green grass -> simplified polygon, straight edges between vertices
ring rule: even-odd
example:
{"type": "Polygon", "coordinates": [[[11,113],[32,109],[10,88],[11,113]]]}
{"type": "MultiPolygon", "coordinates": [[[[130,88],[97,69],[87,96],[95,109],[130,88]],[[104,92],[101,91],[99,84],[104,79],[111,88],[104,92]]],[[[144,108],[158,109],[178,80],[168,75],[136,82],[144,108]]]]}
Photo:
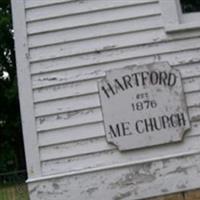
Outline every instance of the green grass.
{"type": "Polygon", "coordinates": [[[28,193],[26,185],[24,183],[20,183],[22,184],[8,185],[4,186],[0,185],[0,200],[26,200],[30,199],[28,197],[28,193]]]}

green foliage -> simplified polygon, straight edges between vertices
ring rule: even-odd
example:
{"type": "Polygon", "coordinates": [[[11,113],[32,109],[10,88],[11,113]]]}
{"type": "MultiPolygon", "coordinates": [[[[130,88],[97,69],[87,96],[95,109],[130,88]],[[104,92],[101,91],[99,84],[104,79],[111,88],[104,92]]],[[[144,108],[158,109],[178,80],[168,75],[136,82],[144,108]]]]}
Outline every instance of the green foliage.
{"type": "Polygon", "coordinates": [[[29,199],[28,194],[28,190],[26,185],[24,184],[18,184],[14,185],[6,186],[1,186],[0,184],[0,199],[3,200],[27,200],[29,199]]]}
{"type": "Polygon", "coordinates": [[[13,34],[11,14],[11,9],[10,0],[0,0],[0,172],[10,171],[25,167],[24,166],[23,146],[20,122],[20,117],[18,97],[17,89],[16,72],[16,68],[14,47],[13,34]],[[8,77],[3,76],[4,72],[7,72],[8,77]]]}
{"type": "Polygon", "coordinates": [[[200,10],[200,0],[181,0],[182,9],[184,13],[195,12],[199,12],[200,10]]]}

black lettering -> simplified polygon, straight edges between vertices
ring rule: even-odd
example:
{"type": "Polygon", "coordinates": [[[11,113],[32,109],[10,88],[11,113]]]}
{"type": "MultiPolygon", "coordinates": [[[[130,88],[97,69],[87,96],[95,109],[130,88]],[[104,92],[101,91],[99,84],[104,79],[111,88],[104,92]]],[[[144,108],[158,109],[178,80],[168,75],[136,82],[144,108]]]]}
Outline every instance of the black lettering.
{"type": "Polygon", "coordinates": [[[135,125],[136,129],[138,133],[144,133],[144,128],[140,129],[139,124],[139,122],[142,126],[143,122],[142,120],[138,120],[135,125]]]}
{"type": "Polygon", "coordinates": [[[151,71],[150,77],[150,81],[152,85],[156,85],[158,82],[158,73],[154,71],[152,73],[151,71]]]}
{"type": "Polygon", "coordinates": [[[110,97],[107,90],[102,86],[101,88],[107,97],[107,98],[111,98],[110,97]]]}
{"type": "Polygon", "coordinates": [[[173,114],[170,116],[170,120],[172,127],[177,127],[177,114],[173,114]]]}
{"type": "Polygon", "coordinates": [[[114,136],[115,137],[121,136],[120,135],[120,129],[119,124],[116,124],[115,129],[115,131],[112,125],[109,125],[109,133],[113,139],[114,136]]]}
{"type": "Polygon", "coordinates": [[[105,94],[107,98],[111,98],[110,97],[109,91],[111,91],[114,96],[115,94],[115,92],[110,83],[107,83],[108,88],[106,89],[103,85],[101,88],[105,94]]]}
{"type": "Polygon", "coordinates": [[[154,131],[154,126],[153,125],[152,118],[148,118],[150,119],[145,119],[144,121],[146,132],[153,131],[154,131]]]}
{"type": "Polygon", "coordinates": [[[161,116],[161,119],[164,130],[165,129],[167,128],[167,124],[169,129],[171,126],[170,125],[170,121],[168,116],[164,115],[165,116],[161,116]]]}
{"type": "Polygon", "coordinates": [[[147,75],[149,75],[149,72],[141,72],[141,76],[142,84],[144,87],[146,85],[147,75]]]}
{"type": "Polygon", "coordinates": [[[178,116],[177,117],[179,126],[185,126],[186,124],[186,120],[184,114],[185,113],[181,113],[176,115],[178,116]]]}
{"type": "Polygon", "coordinates": [[[139,73],[135,73],[130,76],[134,77],[136,86],[139,86],[139,78],[138,77],[139,73]]]}
{"type": "Polygon", "coordinates": [[[160,78],[159,83],[160,85],[164,84],[162,85],[167,85],[167,80],[168,76],[166,72],[162,71],[164,72],[160,72],[159,75],[159,80],[160,78]]]}
{"type": "Polygon", "coordinates": [[[130,87],[132,88],[133,87],[131,83],[131,76],[127,75],[126,75],[122,77],[122,79],[127,90],[129,86],[130,87]]]}
{"type": "Polygon", "coordinates": [[[123,134],[124,136],[129,135],[133,134],[131,133],[129,128],[130,124],[129,122],[123,122],[121,123],[123,134]]]}
{"type": "MultiPolygon", "coordinates": [[[[156,120],[156,118],[153,118],[154,126],[156,130],[161,130],[162,129],[161,123],[159,123],[159,125],[158,125],[158,121],[156,120]]],[[[160,121],[159,122],[160,122],[160,121]]]]}
{"type": "Polygon", "coordinates": [[[171,87],[175,85],[177,80],[177,78],[175,74],[171,73],[169,73],[168,82],[168,86],[172,86],[171,87]]]}
{"type": "Polygon", "coordinates": [[[125,90],[122,85],[119,81],[120,80],[116,79],[114,80],[115,84],[116,91],[118,91],[118,87],[119,88],[124,91],[125,90]]]}
{"type": "Polygon", "coordinates": [[[111,83],[107,83],[108,86],[113,95],[115,95],[115,91],[114,90],[110,84],[111,83]]]}

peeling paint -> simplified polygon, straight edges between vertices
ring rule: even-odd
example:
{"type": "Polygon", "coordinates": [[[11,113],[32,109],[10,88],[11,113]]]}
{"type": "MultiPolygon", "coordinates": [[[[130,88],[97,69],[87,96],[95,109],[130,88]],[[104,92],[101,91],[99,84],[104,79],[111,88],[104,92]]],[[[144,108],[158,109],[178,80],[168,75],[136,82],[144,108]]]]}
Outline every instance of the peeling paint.
{"type": "Polygon", "coordinates": [[[165,188],[166,189],[161,189],[161,192],[164,193],[168,193],[169,191],[169,190],[165,188]]]}
{"type": "Polygon", "coordinates": [[[184,184],[180,184],[182,185],[177,185],[177,188],[180,189],[186,189],[188,187],[184,184]]]}
{"type": "Polygon", "coordinates": [[[39,185],[36,186],[30,190],[29,191],[30,194],[33,193],[38,189],[39,185]]]}
{"type": "Polygon", "coordinates": [[[86,192],[91,195],[93,193],[97,190],[99,189],[97,187],[93,187],[88,189],[87,188],[86,192]]]}
{"type": "Polygon", "coordinates": [[[188,175],[188,170],[187,172],[188,168],[179,167],[178,166],[175,170],[168,173],[169,174],[184,173],[182,174],[188,175]]]}
{"type": "Polygon", "coordinates": [[[191,118],[191,121],[200,121],[200,114],[196,115],[191,118]]]}
{"type": "Polygon", "coordinates": [[[118,187],[122,188],[126,187],[130,185],[134,185],[135,186],[140,184],[152,182],[156,179],[155,175],[151,174],[148,174],[137,172],[133,173],[129,173],[124,176],[126,177],[124,177],[112,184],[113,189],[114,188],[118,187]]]}
{"type": "Polygon", "coordinates": [[[52,185],[55,190],[58,190],[59,189],[59,185],[57,183],[53,183],[52,185]]]}
{"type": "Polygon", "coordinates": [[[125,193],[121,193],[117,195],[114,197],[113,196],[113,200],[122,200],[127,198],[128,197],[132,195],[132,193],[131,192],[127,192],[125,193]]]}

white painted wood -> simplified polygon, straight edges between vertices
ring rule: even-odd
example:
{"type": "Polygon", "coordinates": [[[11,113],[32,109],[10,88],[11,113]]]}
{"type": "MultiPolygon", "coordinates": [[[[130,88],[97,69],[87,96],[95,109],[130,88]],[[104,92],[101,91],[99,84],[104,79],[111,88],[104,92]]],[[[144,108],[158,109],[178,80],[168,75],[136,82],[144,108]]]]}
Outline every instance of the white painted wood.
{"type": "Polygon", "coordinates": [[[186,96],[186,101],[188,106],[193,107],[197,107],[198,108],[200,104],[199,105],[200,92],[198,91],[197,91],[193,93],[188,93],[186,96]]]}
{"type": "Polygon", "coordinates": [[[121,34],[122,35],[113,35],[106,37],[87,40],[76,42],[65,43],[51,46],[47,46],[38,48],[31,49],[30,52],[30,57],[32,61],[51,59],[52,57],[56,57],[69,56],[88,53],[93,52],[97,52],[106,51],[114,49],[121,48],[135,44],[132,46],[135,46],[152,43],[156,41],[162,41],[166,39],[166,36],[162,29],[153,29],[153,30],[146,31],[148,30],[138,32],[121,34]],[[139,36],[140,40],[136,40],[139,36]],[[129,38],[129,40],[126,39],[129,38]]]}
{"type": "Polygon", "coordinates": [[[90,94],[92,95],[88,95],[71,98],[65,98],[53,101],[44,102],[38,103],[35,104],[35,116],[37,117],[41,116],[50,115],[57,113],[61,113],[84,109],[89,108],[93,108],[100,105],[99,98],[97,94],[90,94]]]}
{"type": "Polygon", "coordinates": [[[55,177],[51,176],[51,180],[45,179],[39,181],[35,180],[30,184],[29,189],[32,195],[32,199],[54,200],[52,199],[62,200],[66,197],[71,200],[83,199],[84,200],[90,200],[94,199],[98,200],[102,199],[102,193],[105,200],[116,199],[114,200],[126,198],[128,200],[144,199],[152,196],[152,194],[155,196],[167,194],[174,192],[182,191],[200,187],[200,182],[199,177],[200,173],[200,158],[199,153],[195,155],[190,155],[173,158],[158,160],[152,163],[146,163],[135,165],[128,165],[130,166],[100,171],[94,171],[90,173],[86,172],[80,174],[66,175],[55,177]],[[44,192],[39,193],[41,190],[44,192]],[[67,190],[65,189],[67,184],[67,190]]]}
{"type": "Polygon", "coordinates": [[[182,17],[182,22],[185,23],[194,23],[195,21],[198,22],[198,20],[200,17],[200,12],[196,12],[192,13],[182,14],[181,19],[182,17]]]}
{"type": "MultiPolygon", "coordinates": [[[[60,99],[69,98],[87,95],[96,94],[97,96],[97,82],[96,84],[95,80],[88,80],[90,81],[80,82],[74,83],[65,85],[65,84],[57,86],[54,86],[46,88],[39,89],[35,90],[33,94],[34,96],[35,102],[42,102],[52,100],[50,101],[60,99]]],[[[191,83],[187,85],[184,85],[185,91],[185,92],[189,93],[193,91],[194,92],[196,92],[197,93],[193,96],[198,95],[197,91],[198,93],[199,86],[195,85],[195,82],[198,84],[199,80],[199,78],[195,78],[194,80],[196,80],[194,82],[193,79],[194,78],[183,81],[186,82],[190,82],[190,80],[191,80],[191,83]],[[194,89],[192,87],[194,86],[194,89]],[[196,90],[193,90],[195,89],[196,87],[196,90]]],[[[95,101],[90,105],[98,106],[98,97],[96,97],[91,101],[95,101]]],[[[194,103],[193,104],[188,101],[189,106],[193,105],[194,103]]],[[[52,108],[48,110],[51,111],[49,110],[54,109],[52,108]]],[[[76,100],[74,103],[75,103],[76,106],[76,100]]],[[[191,94],[187,94],[187,96],[189,95],[191,94]]],[[[197,100],[196,98],[195,101],[197,100]]]]}
{"type": "Polygon", "coordinates": [[[42,163],[43,174],[46,175],[61,173],[65,173],[66,171],[70,172],[82,170],[86,170],[90,168],[93,168],[113,166],[120,164],[127,164],[130,162],[134,164],[140,163],[151,162],[155,161],[157,159],[161,160],[166,158],[166,157],[170,158],[171,157],[177,157],[181,155],[186,155],[189,153],[200,152],[199,145],[199,136],[187,138],[187,142],[185,141],[182,143],[172,144],[168,144],[160,146],[158,152],[157,147],[146,148],[141,150],[136,150],[133,152],[128,151],[121,153],[114,148],[103,152],[101,152],[79,156],[69,157],[67,158],[44,161],[42,163]]]}
{"type": "Polygon", "coordinates": [[[193,13],[182,13],[180,2],[179,0],[160,0],[160,4],[162,12],[162,16],[165,27],[166,32],[171,33],[183,31],[199,29],[200,25],[199,20],[200,13],[199,12],[193,13]],[[169,14],[170,12],[170,16],[169,14]]]}
{"type": "Polygon", "coordinates": [[[121,66],[124,62],[124,66],[131,65],[135,65],[146,64],[161,61],[168,61],[171,66],[176,65],[181,64],[179,65],[185,64],[192,63],[200,61],[199,57],[200,53],[200,48],[193,48],[195,49],[190,49],[182,50],[177,52],[172,51],[166,52],[160,51],[162,52],[155,52],[155,54],[146,55],[138,57],[133,57],[133,55],[131,56],[119,58],[119,60],[117,56],[113,61],[113,59],[109,60],[109,59],[102,61],[97,62],[95,58],[92,61],[91,55],[78,56],[81,58],[79,60],[77,57],[65,58],[56,59],[33,63],[31,65],[32,72],[37,73],[42,73],[52,71],[57,71],[62,70],[79,68],[86,67],[93,67],[97,65],[103,67],[109,65],[119,65],[117,64],[118,62],[121,66]],[[68,63],[67,65],[65,64],[68,63]]]}
{"type": "MultiPolygon", "coordinates": [[[[105,75],[105,71],[107,71],[113,69],[117,69],[123,67],[128,63],[126,62],[122,62],[124,63],[114,63],[102,65],[98,65],[91,67],[87,67],[62,71],[50,72],[52,73],[38,74],[32,76],[32,80],[34,85],[40,84],[41,85],[51,85],[52,83],[56,84],[77,82],[80,81],[85,81],[98,78],[103,78],[105,75]]],[[[199,63],[194,63],[196,64],[189,64],[174,66],[176,69],[180,70],[182,77],[190,79],[192,77],[196,77],[200,75],[200,68],[199,63]]],[[[198,88],[198,85],[193,86],[197,88],[198,88]]],[[[185,82],[189,82],[186,79],[185,82]]],[[[195,79],[194,81],[199,81],[195,79]]]]}
{"type": "Polygon", "coordinates": [[[198,62],[197,63],[193,63],[183,64],[175,66],[174,67],[179,70],[181,74],[184,78],[188,78],[197,77],[200,75],[200,66],[198,62]]]}
{"type": "Polygon", "coordinates": [[[179,24],[181,19],[180,20],[180,15],[178,11],[178,0],[160,0],[159,3],[160,1],[160,6],[161,8],[163,21],[165,26],[176,25],[178,25],[179,24]]]}
{"type": "MultiPolygon", "coordinates": [[[[97,153],[104,152],[105,150],[105,155],[107,151],[108,151],[116,149],[116,146],[107,143],[106,140],[105,135],[104,137],[94,138],[89,139],[80,141],[56,144],[54,145],[41,147],[40,150],[41,160],[43,161],[58,160],[64,158],[72,158],[76,156],[80,156],[97,153]]],[[[194,138],[194,136],[192,137],[192,132],[191,130],[186,133],[187,137],[191,136],[190,137],[194,138]]],[[[180,142],[175,144],[174,142],[174,146],[180,146],[185,142],[180,142]]],[[[188,144],[189,146],[189,138],[186,138],[183,140],[188,142],[184,145],[188,144]]],[[[164,147],[165,146],[169,144],[164,144],[166,145],[160,145],[164,147]]],[[[145,148],[144,148],[140,150],[143,152],[145,148]]],[[[151,148],[156,148],[156,146],[152,147],[148,147],[151,148]]],[[[169,153],[169,151],[165,152],[165,154],[169,153]]],[[[160,151],[163,149],[159,147],[160,151]]],[[[120,159],[117,161],[120,162],[120,159]]],[[[198,135],[200,134],[198,131],[198,135]]],[[[192,145],[190,144],[190,148],[192,145]]],[[[191,139],[192,140],[194,140],[195,139],[191,139]]],[[[138,151],[140,151],[139,150],[135,150],[138,151]]],[[[126,154],[126,152],[123,153],[126,154]]],[[[113,161],[113,159],[110,160],[113,161]]]]}
{"type": "Polygon", "coordinates": [[[38,133],[38,137],[39,145],[41,146],[45,146],[70,142],[79,141],[88,139],[93,138],[103,137],[105,136],[103,124],[102,122],[97,122],[95,123],[89,124],[73,127],[69,127],[47,131],[42,131],[38,133]]]}
{"type": "MultiPolygon", "coordinates": [[[[38,139],[40,147],[45,146],[62,144],[70,142],[74,142],[84,140],[100,138],[105,138],[105,134],[103,124],[102,122],[98,122],[100,123],[95,123],[81,126],[58,129],[53,130],[49,131],[43,131],[38,133],[38,139]]],[[[200,135],[200,130],[199,132],[200,125],[199,121],[193,121],[195,122],[191,122],[192,129],[193,130],[188,133],[187,133],[185,137],[200,135]]],[[[192,109],[196,109],[195,107],[192,109]]]]}
{"type": "Polygon", "coordinates": [[[157,0],[133,0],[135,1],[129,0],[124,1],[120,0],[116,1],[117,0],[108,0],[110,1],[104,0],[100,0],[102,1],[96,0],[86,0],[82,2],[76,1],[71,1],[73,2],[67,1],[62,3],[58,2],[60,4],[47,5],[45,6],[37,7],[37,9],[28,9],[26,15],[27,21],[37,21],[45,19],[54,18],[62,16],[66,16],[78,14],[84,14],[88,12],[95,12],[101,10],[105,10],[119,8],[135,5],[135,6],[145,4],[156,3],[159,1],[157,0]],[[53,9],[53,12],[48,11],[53,9]]]}
{"type": "Polygon", "coordinates": [[[62,144],[44,147],[40,149],[41,161],[48,160],[57,159],[55,158],[71,157],[89,154],[97,152],[100,152],[108,150],[115,149],[115,147],[114,146],[107,143],[105,139],[106,138],[98,138],[94,139],[79,141],[75,142],[77,143],[72,143],[62,144]]]}
{"type": "Polygon", "coordinates": [[[169,33],[174,33],[175,31],[175,33],[187,31],[191,30],[195,30],[200,28],[200,24],[199,21],[194,21],[196,22],[185,23],[177,25],[179,26],[175,25],[171,25],[166,27],[166,32],[169,33]]]}
{"type": "Polygon", "coordinates": [[[102,114],[99,108],[92,108],[88,109],[76,111],[65,113],[61,113],[56,115],[41,117],[36,118],[36,126],[38,131],[50,130],[53,129],[65,127],[77,126],[83,124],[93,123],[97,122],[102,121],[102,114]]]}
{"type": "Polygon", "coordinates": [[[137,45],[121,46],[115,47],[117,48],[111,47],[111,49],[110,50],[105,48],[93,50],[86,53],[86,52],[82,54],[72,54],[68,55],[68,57],[65,55],[60,56],[59,52],[55,52],[54,56],[55,60],[54,60],[49,56],[48,58],[42,59],[30,59],[31,62],[41,62],[45,63],[45,60],[47,64],[50,59],[51,65],[51,66],[57,61],[61,62],[63,60],[68,63],[68,67],[65,68],[69,68],[69,66],[80,65],[81,62],[82,64],[81,66],[92,64],[115,61],[124,59],[133,58],[143,57],[161,54],[161,52],[166,54],[167,53],[171,53],[188,50],[195,49],[195,51],[200,48],[199,42],[200,40],[199,38],[191,38],[187,40],[183,40],[169,41],[170,42],[165,41],[156,43],[156,42],[149,44],[137,45]]]}
{"type": "Polygon", "coordinates": [[[150,15],[154,15],[160,13],[159,9],[158,4],[153,4],[147,5],[145,4],[140,6],[139,10],[137,6],[131,6],[123,8],[113,9],[111,13],[110,10],[105,10],[97,12],[89,13],[82,15],[77,15],[58,18],[55,18],[47,20],[38,21],[34,22],[30,22],[27,24],[27,28],[28,34],[32,34],[39,33],[47,32],[57,30],[69,28],[73,28],[83,26],[93,25],[111,22],[114,21],[132,18],[137,18],[150,15]],[[120,11],[120,16],[119,14],[120,11]]]}
{"type": "Polygon", "coordinates": [[[83,40],[94,39],[100,37],[104,37],[114,35],[133,32],[132,33],[143,30],[154,29],[158,28],[163,26],[159,15],[154,15],[150,16],[146,15],[143,17],[132,19],[127,19],[115,22],[108,23],[92,26],[80,27],[52,32],[45,33],[41,34],[30,35],[28,39],[30,48],[46,46],[56,44],[60,44],[68,42],[83,40]]]}
{"type": "Polygon", "coordinates": [[[184,80],[183,79],[184,87],[184,91],[189,93],[190,91],[190,93],[194,91],[194,92],[196,91],[200,91],[200,77],[196,77],[192,78],[188,78],[184,80]]]}
{"type": "Polygon", "coordinates": [[[12,14],[14,26],[16,55],[17,65],[18,84],[19,90],[20,105],[22,122],[23,130],[23,135],[25,148],[26,160],[28,176],[30,178],[37,177],[41,176],[40,160],[38,147],[37,134],[35,124],[33,104],[33,99],[31,87],[30,71],[29,67],[28,56],[28,51],[26,31],[24,4],[23,0],[17,0],[19,1],[12,0],[12,14]]]}
{"type": "MultiPolygon", "coordinates": [[[[32,181],[40,180],[39,186],[29,183],[31,194],[31,198],[35,200],[40,199],[77,199],[102,199],[102,194],[106,193],[104,198],[109,200],[113,198],[117,200],[124,198],[132,200],[154,195],[159,195],[197,187],[199,183],[199,155],[194,155],[200,153],[199,143],[200,137],[200,52],[199,39],[200,31],[192,24],[193,30],[188,32],[173,32],[173,34],[167,34],[161,13],[161,7],[157,0],[120,0],[114,3],[115,0],[25,0],[26,15],[22,21],[26,21],[27,25],[24,35],[28,37],[27,52],[32,56],[27,58],[26,73],[30,82],[25,86],[29,92],[25,98],[29,107],[23,110],[26,123],[30,118],[27,113],[30,108],[33,117],[28,124],[29,128],[35,125],[35,144],[34,148],[38,151],[38,159],[41,163],[42,174],[35,179],[28,179],[32,181]],[[97,88],[97,81],[105,76],[105,70],[121,68],[128,65],[138,65],[157,62],[168,61],[174,68],[179,69],[183,77],[184,90],[186,97],[192,129],[187,133],[183,142],[172,145],[166,145],[123,153],[118,152],[115,147],[106,143],[101,110],[97,88]],[[138,175],[131,179],[128,178],[128,185],[123,181],[131,172],[138,175]],[[42,179],[47,181],[46,189],[42,187],[42,179]],[[149,178],[149,174],[154,174],[156,179],[149,178]],[[90,187],[97,184],[100,190],[90,187]],[[59,186],[55,185],[54,178],[61,177],[55,181],[59,186]],[[29,102],[30,91],[33,98],[29,102]],[[81,182],[82,189],[77,185],[81,182]],[[186,168],[188,175],[184,174],[186,168]],[[139,180],[136,185],[134,180],[139,180]],[[148,168],[150,172],[145,174],[148,168]],[[133,193],[137,189],[138,194],[133,193]],[[181,165],[183,170],[179,171],[181,165]]],[[[31,160],[30,162],[34,162],[35,151],[29,151],[31,160]]],[[[18,73],[21,77],[21,82],[28,78],[19,71],[18,73]]],[[[19,25],[18,34],[22,31],[19,25]]],[[[20,19],[17,14],[16,19],[20,19]]],[[[182,30],[186,30],[183,25],[182,30]]]]}
{"type": "MultiPolygon", "coordinates": [[[[91,123],[92,124],[96,122],[101,122],[103,121],[101,109],[99,108],[90,108],[88,109],[70,112],[62,113],[57,114],[49,116],[45,116],[36,118],[36,123],[37,131],[45,131],[63,128],[64,127],[73,127],[91,123]]],[[[200,110],[199,106],[192,106],[196,108],[189,108],[189,114],[191,121],[197,121],[199,120],[200,110]]],[[[186,97],[186,101],[188,102],[187,99],[187,95],[186,97]]]]}
{"type": "Polygon", "coordinates": [[[78,96],[89,94],[96,93],[97,89],[97,86],[96,81],[94,84],[94,80],[90,80],[86,82],[80,82],[65,84],[52,86],[47,88],[42,88],[35,90],[34,90],[33,94],[34,100],[35,102],[39,102],[49,100],[53,100],[63,98],[73,97],[78,96]]]}
{"type": "Polygon", "coordinates": [[[29,8],[27,9],[34,8],[39,8],[44,6],[48,6],[52,5],[51,6],[55,4],[59,4],[60,2],[60,4],[64,3],[69,2],[69,3],[75,1],[73,0],[25,0],[25,8],[29,8]]]}
{"type": "MultiPolygon", "coordinates": [[[[124,64],[118,63],[114,63],[110,65],[99,65],[92,67],[83,68],[67,70],[63,71],[59,71],[48,73],[43,74],[39,74],[32,76],[32,78],[33,86],[42,87],[48,87],[54,85],[58,85],[62,84],[71,83],[82,81],[89,81],[94,78],[94,85],[96,82],[95,78],[96,79],[103,78],[105,75],[105,71],[107,71],[113,69],[117,69],[121,67],[124,67],[124,64]]],[[[183,78],[188,78],[188,80],[183,81],[189,85],[185,87],[186,92],[190,90],[188,87],[190,88],[189,84],[190,86],[194,81],[194,86],[193,90],[197,90],[198,86],[199,85],[195,83],[195,81],[199,82],[197,76],[200,75],[200,67],[196,63],[196,67],[193,69],[191,65],[190,63],[190,65],[186,67],[183,66],[175,67],[180,70],[181,73],[183,78]],[[192,76],[194,78],[191,80],[192,76]]]]}

